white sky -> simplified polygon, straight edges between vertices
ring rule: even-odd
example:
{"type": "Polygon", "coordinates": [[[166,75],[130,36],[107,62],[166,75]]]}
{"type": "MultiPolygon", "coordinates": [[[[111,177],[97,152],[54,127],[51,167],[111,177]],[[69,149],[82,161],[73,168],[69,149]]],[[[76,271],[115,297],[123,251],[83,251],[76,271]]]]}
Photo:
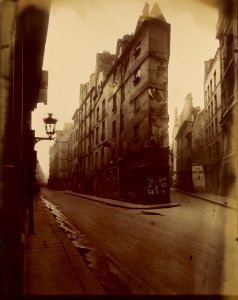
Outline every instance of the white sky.
{"type": "MultiPolygon", "coordinates": [[[[79,84],[88,82],[90,74],[95,71],[96,53],[107,50],[114,55],[116,48],[117,39],[126,34],[134,33],[137,21],[143,9],[145,0],[52,0],[43,68],[49,71],[48,94],[48,102],[46,106],[40,103],[33,113],[33,128],[36,132],[36,136],[45,136],[44,127],[42,119],[51,111],[58,120],[57,129],[61,130],[64,123],[72,122],[72,117],[79,103],[79,84]]],[[[171,134],[174,123],[174,110],[176,106],[181,113],[186,95],[191,92],[194,100],[193,105],[203,107],[203,95],[204,61],[214,57],[218,46],[218,40],[216,40],[216,24],[218,17],[218,9],[211,4],[215,0],[157,0],[158,3],[167,22],[171,24],[171,43],[169,69],[169,97],[168,101],[170,118],[169,129],[171,134]]],[[[39,160],[44,172],[48,175],[49,164],[48,155],[48,148],[52,142],[42,141],[36,145],[39,160]]],[[[155,1],[148,1],[151,9],[155,1]]]]}

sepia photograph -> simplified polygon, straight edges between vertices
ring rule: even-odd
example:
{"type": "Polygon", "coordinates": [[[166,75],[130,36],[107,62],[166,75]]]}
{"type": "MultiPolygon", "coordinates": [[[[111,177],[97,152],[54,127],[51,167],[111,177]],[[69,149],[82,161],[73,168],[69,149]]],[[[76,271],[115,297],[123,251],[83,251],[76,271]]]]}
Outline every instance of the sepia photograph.
{"type": "Polygon", "coordinates": [[[43,297],[66,298],[86,296],[114,296],[203,297],[204,299],[238,297],[238,110],[238,2],[234,0],[11,0],[0,0],[1,24],[0,130],[1,134],[0,157],[0,298],[19,297],[43,297]]]}

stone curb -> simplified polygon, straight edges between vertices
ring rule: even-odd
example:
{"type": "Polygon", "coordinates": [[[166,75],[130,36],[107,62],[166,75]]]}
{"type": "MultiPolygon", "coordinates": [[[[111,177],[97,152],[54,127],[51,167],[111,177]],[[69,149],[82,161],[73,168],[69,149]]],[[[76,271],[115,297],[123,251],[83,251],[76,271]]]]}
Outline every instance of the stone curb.
{"type": "Polygon", "coordinates": [[[93,196],[89,195],[76,193],[74,192],[67,191],[64,193],[79,197],[87,199],[92,201],[99,202],[104,203],[102,204],[129,209],[157,209],[168,208],[173,207],[180,206],[180,204],[175,203],[157,204],[147,205],[128,203],[123,203],[122,201],[120,204],[118,200],[103,198],[93,196]]]}
{"type": "Polygon", "coordinates": [[[200,195],[198,195],[194,193],[192,193],[185,191],[177,189],[174,189],[174,191],[175,191],[189,195],[190,195],[203,200],[208,202],[222,206],[233,210],[238,210],[238,209],[232,206],[228,205],[224,203],[221,203],[217,201],[213,200],[203,197],[200,195]]]}

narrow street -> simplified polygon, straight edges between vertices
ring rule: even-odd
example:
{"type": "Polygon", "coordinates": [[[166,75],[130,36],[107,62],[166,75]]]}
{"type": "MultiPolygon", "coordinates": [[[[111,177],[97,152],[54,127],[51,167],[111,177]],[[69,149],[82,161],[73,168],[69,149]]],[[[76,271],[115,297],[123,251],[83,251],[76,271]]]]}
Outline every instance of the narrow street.
{"type": "Polygon", "coordinates": [[[109,293],[136,294],[236,294],[237,254],[236,229],[237,212],[196,198],[173,191],[171,195],[172,201],[179,203],[179,206],[169,208],[144,210],[138,209],[125,209],[106,205],[67,194],[63,191],[54,191],[43,189],[43,194],[49,205],[51,205],[50,211],[59,210],[67,219],[66,223],[61,221],[62,226],[74,228],[69,236],[82,253],[95,274],[108,291],[109,293]]]}

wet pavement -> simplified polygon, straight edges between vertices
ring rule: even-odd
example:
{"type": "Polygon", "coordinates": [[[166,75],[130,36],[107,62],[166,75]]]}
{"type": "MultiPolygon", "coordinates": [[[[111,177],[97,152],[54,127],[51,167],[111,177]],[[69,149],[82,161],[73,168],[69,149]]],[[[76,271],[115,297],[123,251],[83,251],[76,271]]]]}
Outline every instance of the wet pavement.
{"type": "MultiPolygon", "coordinates": [[[[104,290],[82,257],[68,237],[64,229],[60,227],[58,222],[46,206],[46,202],[43,202],[39,194],[34,200],[34,217],[35,233],[27,237],[26,261],[25,290],[26,295],[65,295],[94,294],[105,294],[104,290]]],[[[58,213],[58,217],[62,224],[67,224],[67,228],[74,230],[74,228],[70,228],[70,224],[58,213]]]]}
{"type": "MultiPolygon", "coordinates": [[[[113,276],[112,270],[116,269],[113,262],[103,253],[76,228],[69,221],[61,212],[57,207],[47,200],[47,198],[39,194],[35,199],[34,206],[35,234],[27,236],[26,284],[26,295],[66,295],[99,294],[118,294],[118,291],[122,290],[130,295],[130,291],[125,284],[125,282],[119,280],[120,276],[116,273],[114,280],[110,280],[109,275],[113,276]],[[96,275],[92,270],[98,270],[96,275]],[[103,268],[99,267],[103,262],[103,268]],[[104,261],[108,262],[107,267],[104,261]],[[95,261],[95,257],[100,258],[95,261]]],[[[84,195],[67,191],[67,194],[102,203],[106,205],[115,206],[128,209],[140,209],[140,214],[147,215],[158,215],[163,216],[163,211],[152,211],[156,209],[174,207],[181,205],[171,199],[171,203],[163,204],[155,204],[147,205],[128,203],[116,200],[97,197],[89,195],[84,195]]],[[[192,193],[185,193],[196,197],[228,208],[237,209],[237,200],[205,193],[196,194],[192,193]]],[[[177,191],[183,193],[182,191],[177,191]]]]}

